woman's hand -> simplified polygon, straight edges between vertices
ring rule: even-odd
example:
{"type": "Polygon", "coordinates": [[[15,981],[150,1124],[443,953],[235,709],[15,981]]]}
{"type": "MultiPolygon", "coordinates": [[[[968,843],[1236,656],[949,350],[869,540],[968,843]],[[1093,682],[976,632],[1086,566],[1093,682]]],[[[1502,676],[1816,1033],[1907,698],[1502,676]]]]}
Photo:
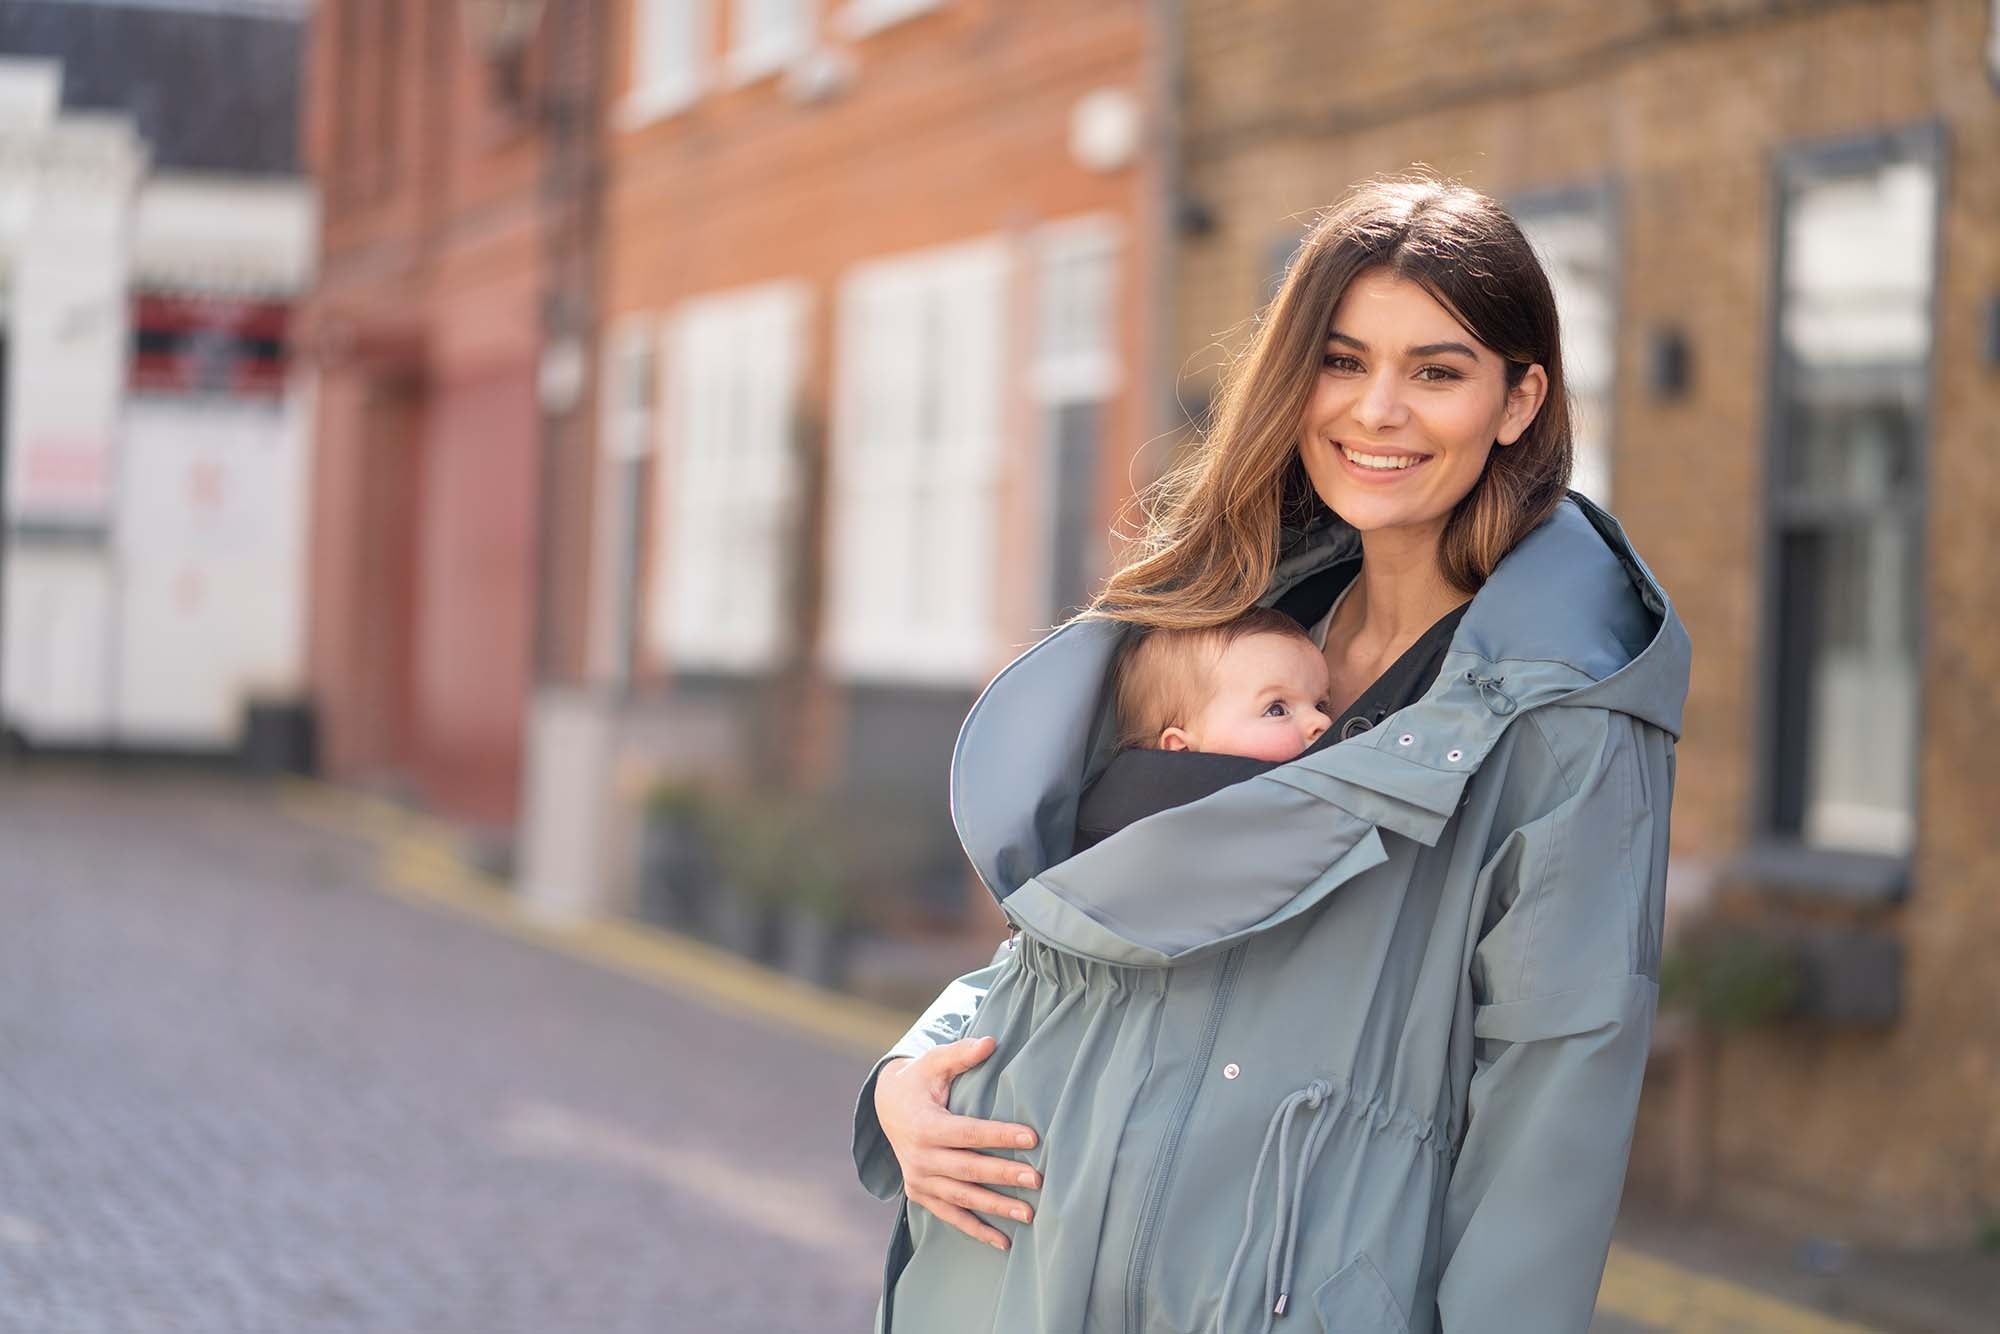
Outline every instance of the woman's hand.
{"type": "Polygon", "coordinates": [[[878,1076],[874,1099],[878,1120],[901,1168],[906,1196],[958,1230],[1005,1251],[1010,1244],[1005,1234],[978,1218],[974,1211],[1030,1222],[1033,1212],[1025,1203],[975,1184],[982,1182],[1039,1188],[1040,1174],[1025,1164],[974,1150],[985,1148],[1032,1148],[1037,1134],[1025,1125],[953,1114],[946,1103],[954,1078],[990,1057],[996,1042],[988,1036],[940,1045],[915,1058],[899,1058],[886,1064],[878,1076]]]}

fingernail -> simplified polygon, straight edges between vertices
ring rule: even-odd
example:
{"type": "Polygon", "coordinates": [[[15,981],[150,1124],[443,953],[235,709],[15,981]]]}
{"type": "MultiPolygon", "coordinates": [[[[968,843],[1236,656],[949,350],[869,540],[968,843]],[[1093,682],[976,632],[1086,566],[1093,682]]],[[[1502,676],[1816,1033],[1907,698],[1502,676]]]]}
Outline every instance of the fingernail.
{"type": "Polygon", "coordinates": [[[1027,1170],[1023,1170],[1018,1175],[1018,1181],[1021,1185],[1031,1187],[1035,1185],[1036,1178],[1034,1172],[1027,1170]]]}
{"type": "Polygon", "coordinates": [[[1025,1223],[1029,1221],[1030,1217],[1029,1211],[1024,1208],[1018,1208],[1012,1211],[1013,1217],[1018,1221],[1025,1223]]]}
{"type": "Polygon", "coordinates": [[[996,1249],[1005,1252],[1008,1248],[1007,1242],[1002,1241],[996,1241],[991,1243],[996,1249]]]}
{"type": "Polygon", "coordinates": [[[1032,1133],[1028,1132],[1022,1132],[1017,1135],[1017,1144],[1022,1148],[1032,1147],[1034,1143],[1034,1137],[1032,1133]]]}

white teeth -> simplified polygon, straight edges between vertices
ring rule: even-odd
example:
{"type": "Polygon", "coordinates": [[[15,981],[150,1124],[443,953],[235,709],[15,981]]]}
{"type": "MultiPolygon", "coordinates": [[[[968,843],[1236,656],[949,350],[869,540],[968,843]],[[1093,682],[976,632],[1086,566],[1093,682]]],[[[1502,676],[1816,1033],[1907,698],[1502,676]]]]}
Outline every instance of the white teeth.
{"type": "Polygon", "coordinates": [[[1342,447],[1342,451],[1345,457],[1361,466],[1386,470],[1397,470],[1409,467],[1422,460],[1417,456],[1376,456],[1355,452],[1342,447]]]}

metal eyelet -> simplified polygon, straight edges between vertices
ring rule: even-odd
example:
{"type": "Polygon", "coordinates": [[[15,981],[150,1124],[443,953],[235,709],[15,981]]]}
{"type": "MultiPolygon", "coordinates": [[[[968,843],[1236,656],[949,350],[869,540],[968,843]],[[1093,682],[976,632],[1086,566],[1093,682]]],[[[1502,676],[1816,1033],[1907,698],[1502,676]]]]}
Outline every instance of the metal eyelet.
{"type": "Polygon", "coordinates": [[[1448,761],[1453,762],[1457,762],[1462,758],[1463,752],[1458,749],[1454,749],[1448,752],[1447,757],[1448,761]]]}
{"type": "Polygon", "coordinates": [[[1402,746],[1409,746],[1414,742],[1415,738],[1413,734],[1405,733],[1398,738],[1398,744],[1402,746]]]}

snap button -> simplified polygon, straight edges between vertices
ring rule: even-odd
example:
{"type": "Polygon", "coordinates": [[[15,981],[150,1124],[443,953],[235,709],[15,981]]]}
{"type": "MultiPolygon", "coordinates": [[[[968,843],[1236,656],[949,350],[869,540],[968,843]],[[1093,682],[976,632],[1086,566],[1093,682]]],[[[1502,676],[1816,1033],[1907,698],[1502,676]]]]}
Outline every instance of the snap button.
{"type": "Polygon", "coordinates": [[[1412,744],[1415,739],[1414,735],[1409,733],[1404,733],[1398,739],[1398,744],[1402,746],[1407,746],[1412,744]]]}
{"type": "Polygon", "coordinates": [[[1456,748],[1448,752],[1447,757],[1448,761],[1455,762],[1459,761],[1462,757],[1463,752],[1456,748]]]}
{"type": "Polygon", "coordinates": [[[1240,1066],[1233,1062],[1225,1065],[1222,1072],[1225,1079],[1234,1080],[1241,1074],[1240,1066]]]}

